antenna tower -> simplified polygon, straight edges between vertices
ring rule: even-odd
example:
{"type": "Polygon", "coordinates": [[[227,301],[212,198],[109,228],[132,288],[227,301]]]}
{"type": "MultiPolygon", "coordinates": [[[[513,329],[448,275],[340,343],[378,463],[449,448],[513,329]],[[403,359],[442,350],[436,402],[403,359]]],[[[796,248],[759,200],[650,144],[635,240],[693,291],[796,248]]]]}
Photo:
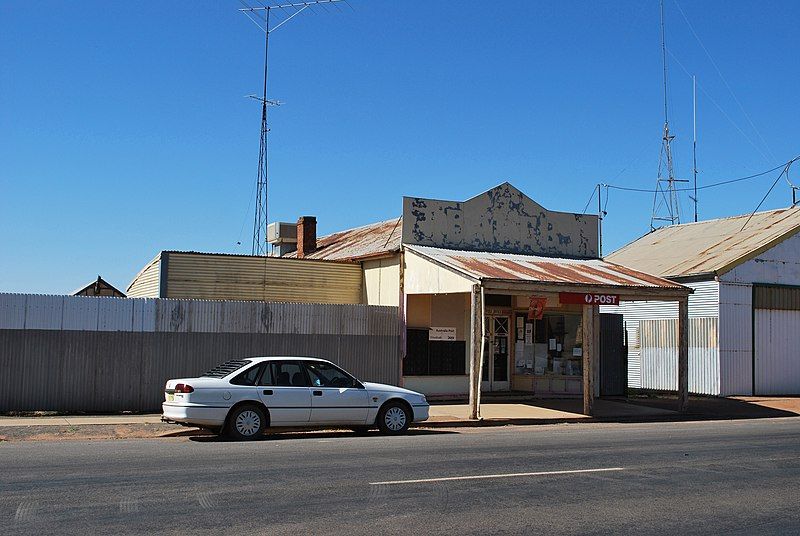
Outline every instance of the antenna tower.
{"type": "Polygon", "coordinates": [[[299,14],[316,6],[326,9],[326,5],[331,5],[339,9],[336,5],[341,2],[347,4],[347,0],[313,0],[267,6],[252,7],[240,0],[245,7],[239,9],[265,34],[264,53],[263,88],[261,96],[255,95],[247,96],[261,102],[261,120],[259,158],[256,188],[255,210],[252,243],[252,255],[263,255],[267,254],[266,239],[266,234],[268,222],[268,186],[269,182],[268,163],[268,107],[282,105],[280,101],[267,99],[268,64],[269,54],[269,39],[271,34],[299,14]]]}
{"type": "Polygon", "coordinates": [[[664,111],[665,122],[663,130],[662,145],[657,182],[655,190],[651,218],[651,230],[655,230],[657,222],[666,222],[670,225],[680,223],[680,207],[676,183],[689,181],[675,179],[674,174],[671,142],[674,138],[669,129],[668,100],[668,71],[666,54],[664,12],[664,1],[660,1],[661,40],[663,67],[664,111]]]}

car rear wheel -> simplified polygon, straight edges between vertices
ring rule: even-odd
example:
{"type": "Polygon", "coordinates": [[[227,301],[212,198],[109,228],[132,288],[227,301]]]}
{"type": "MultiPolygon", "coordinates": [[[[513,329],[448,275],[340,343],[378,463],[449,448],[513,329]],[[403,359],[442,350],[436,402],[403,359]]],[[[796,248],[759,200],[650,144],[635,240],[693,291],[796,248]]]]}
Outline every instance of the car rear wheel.
{"type": "Polygon", "coordinates": [[[412,415],[406,405],[400,402],[389,402],[383,406],[379,412],[377,420],[377,424],[381,432],[385,434],[401,434],[406,432],[412,420],[412,415]]]}
{"type": "Polygon", "coordinates": [[[263,433],[266,427],[266,416],[263,410],[255,405],[244,405],[236,408],[230,413],[227,423],[227,435],[233,439],[244,440],[251,440],[260,437],[263,433]]]}

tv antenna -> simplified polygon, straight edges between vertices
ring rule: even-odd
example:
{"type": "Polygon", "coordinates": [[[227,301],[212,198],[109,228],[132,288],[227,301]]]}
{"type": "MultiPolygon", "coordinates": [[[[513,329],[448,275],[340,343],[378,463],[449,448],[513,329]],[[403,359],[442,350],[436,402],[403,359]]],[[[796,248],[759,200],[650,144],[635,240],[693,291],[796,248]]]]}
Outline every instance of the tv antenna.
{"type": "Polygon", "coordinates": [[[327,10],[328,5],[341,9],[337,4],[341,3],[350,4],[345,0],[314,0],[253,7],[248,5],[244,0],[239,0],[244,7],[238,10],[245,14],[265,34],[264,50],[263,89],[261,95],[247,95],[261,103],[261,119],[260,140],[252,246],[252,255],[263,255],[267,253],[266,242],[266,234],[268,222],[268,136],[269,130],[267,109],[272,106],[280,106],[282,102],[267,98],[268,65],[269,51],[269,38],[271,34],[295,17],[305,11],[313,12],[313,7],[318,6],[327,10]]]}
{"type": "Polygon", "coordinates": [[[664,1],[660,1],[661,42],[663,65],[664,111],[665,119],[662,140],[662,147],[659,162],[658,176],[654,196],[651,218],[651,230],[656,230],[656,222],[666,222],[671,225],[680,223],[680,207],[676,183],[690,181],[675,179],[674,174],[671,143],[674,138],[669,129],[668,100],[668,70],[666,54],[664,12],[664,1]]]}

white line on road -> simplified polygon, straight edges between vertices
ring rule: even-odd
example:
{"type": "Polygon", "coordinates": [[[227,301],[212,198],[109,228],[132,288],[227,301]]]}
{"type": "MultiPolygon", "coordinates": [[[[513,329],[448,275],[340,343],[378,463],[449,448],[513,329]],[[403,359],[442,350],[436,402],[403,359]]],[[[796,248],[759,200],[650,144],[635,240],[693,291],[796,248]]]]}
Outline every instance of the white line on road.
{"type": "Polygon", "coordinates": [[[588,473],[620,471],[625,469],[621,467],[613,467],[609,468],[602,468],[574,470],[547,471],[519,473],[497,474],[447,477],[407,480],[388,481],[380,482],[371,482],[370,485],[384,485],[407,484],[450,481],[465,480],[492,479],[517,477],[534,476],[562,475],[588,473]]]}

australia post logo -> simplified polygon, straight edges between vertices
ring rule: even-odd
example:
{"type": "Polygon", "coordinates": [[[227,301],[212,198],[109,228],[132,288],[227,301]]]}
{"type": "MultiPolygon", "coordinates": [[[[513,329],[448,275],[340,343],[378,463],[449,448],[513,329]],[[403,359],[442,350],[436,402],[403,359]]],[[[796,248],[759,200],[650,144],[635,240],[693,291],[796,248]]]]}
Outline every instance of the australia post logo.
{"type": "Polygon", "coordinates": [[[619,295],[609,294],[587,293],[559,293],[559,301],[563,304],[603,305],[610,305],[614,306],[619,305],[619,295]]]}

